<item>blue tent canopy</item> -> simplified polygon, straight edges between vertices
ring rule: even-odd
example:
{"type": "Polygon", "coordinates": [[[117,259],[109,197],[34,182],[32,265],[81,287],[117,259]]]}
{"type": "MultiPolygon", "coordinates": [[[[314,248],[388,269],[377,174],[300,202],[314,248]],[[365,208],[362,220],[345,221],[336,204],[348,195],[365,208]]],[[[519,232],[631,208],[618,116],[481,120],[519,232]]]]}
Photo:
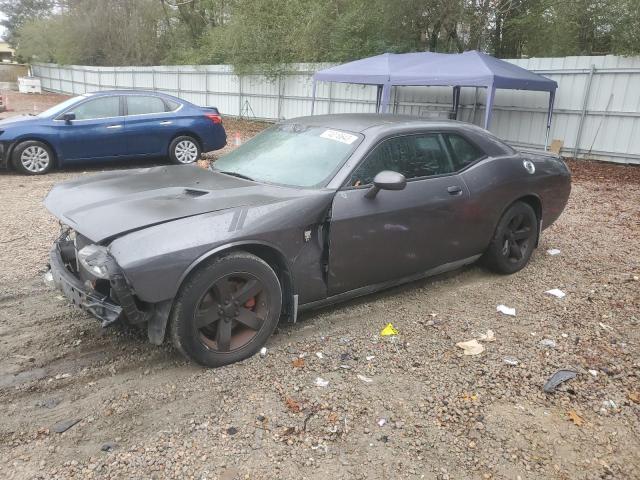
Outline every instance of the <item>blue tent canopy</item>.
{"type": "Polygon", "coordinates": [[[316,81],[378,85],[378,112],[388,112],[391,90],[392,86],[453,86],[453,106],[457,115],[461,87],[487,87],[487,97],[484,127],[489,128],[496,89],[511,89],[549,92],[549,102],[545,146],[547,146],[557,82],[510,63],[477,51],[469,51],[461,54],[446,54],[427,52],[400,54],[384,54],[359,60],[318,71],[313,78],[313,99],[315,103],[316,81]]]}

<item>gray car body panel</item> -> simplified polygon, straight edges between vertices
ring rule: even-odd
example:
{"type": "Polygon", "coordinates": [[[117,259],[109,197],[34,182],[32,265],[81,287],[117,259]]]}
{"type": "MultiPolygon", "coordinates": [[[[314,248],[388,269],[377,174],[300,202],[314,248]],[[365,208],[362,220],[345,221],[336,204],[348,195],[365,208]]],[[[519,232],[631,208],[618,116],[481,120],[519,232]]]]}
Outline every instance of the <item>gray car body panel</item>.
{"type": "Polygon", "coordinates": [[[332,178],[322,188],[308,189],[258,183],[192,167],[176,166],[107,173],[56,185],[45,200],[46,207],[63,222],[95,242],[106,243],[139,300],[155,303],[173,298],[189,272],[213,255],[231,248],[264,249],[275,255],[291,277],[292,291],[301,307],[347,298],[350,292],[367,292],[378,286],[419,277],[421,272],[440,272],[445,264],[453,268],[478,257],[487,248],[501,215],[515,200],[526,197],[539,199],[543,228],[554,222],[563,210],[570,192],[570,174],[562,161],[553,156],[519,153],[478,127],[458,122],[438,122],[388,115],[349,114],[306,117],[284,122],[326,127],[359,133],[365,138],[332,178]],[[391,137],[427,132],[458,132],[487,155],[462,171],[449,175],[409,180],[404,191],[382,191],[373,199],[363,198],[367,188],[355,188],[345,184],[353,170],[379,142],[391,137]],[[531,160],[537,168],[534,174],[527,173],[522,161],[531,160]],[[448,186],[460,186],[461,195],[454,197],[447,193],[448,186]]]}

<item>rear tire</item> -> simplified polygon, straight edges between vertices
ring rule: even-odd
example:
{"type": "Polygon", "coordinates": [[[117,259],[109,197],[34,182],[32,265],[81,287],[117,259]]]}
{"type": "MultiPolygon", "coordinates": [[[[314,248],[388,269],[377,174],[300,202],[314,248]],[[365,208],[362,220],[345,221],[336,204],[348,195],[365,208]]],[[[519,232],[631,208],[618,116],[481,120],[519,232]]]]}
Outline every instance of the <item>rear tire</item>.
{"type": "Polygon", "coordinates": [[[39,141],[32,140],[20,143],[15,147],[12,153],[12,163],[15,170],[23,174],[32,175],[43,175],[51,171],[54,165],[54,156],[52,151],[49,146],[39,141]]]}
{"type": "Polygon", "coordinates": [[[175,300],[170,319],[170,333],[174,345],[185,357],[207,367],[217,367],[233,363],[254,355],[266,342],[277,326],[281,314],[282,294],[278,277],[271,267],[257,256],[244,252],[232,252],[209,261],[197,269],[183,284],[175,300]]]}
{"type": "Polygon", "coordinates": [[[498,273],[505,274],[512,274],[524,268],[528,263],[536,244],[538,232],[538,220],[535,212],[531,206],[524,202],[518,201],[509,207],[500,220],[497,227],[493,238],[485,254],[484,260],[488,268],[498,273]]]}
{"type": "Polygon", "coordinates": [[[194,163],[201,158],[201,149],[198,141],[190,136],[179,136],[172,141],[169,147],[169,157],[172,162],[179,165],[190,164],[194,163]]]}

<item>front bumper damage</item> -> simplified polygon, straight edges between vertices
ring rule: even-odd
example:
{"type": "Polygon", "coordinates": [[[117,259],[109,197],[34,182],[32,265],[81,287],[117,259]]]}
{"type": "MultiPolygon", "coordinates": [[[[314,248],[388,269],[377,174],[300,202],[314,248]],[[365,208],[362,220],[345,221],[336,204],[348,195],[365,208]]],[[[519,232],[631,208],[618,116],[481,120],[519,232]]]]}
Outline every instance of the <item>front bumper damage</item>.
{"type": "MultiPolygon", "coordinates": [[[[90,280],[83,281],[77,273],[70,270],[67,266],[75,263],[75,249],[72,241],[59,239],[51,249],[49,261],[50,271],[50,278],[53,284],[70,300],[72,304],[90,313],[102,322],[102,326],[106,327],[122,318],[124,309],[112,296],[116,297],[117,299],[131,297],[131,293],[120,287],[116,283],[114,291],[107,294],[98,291],[90,280]]],[[[113,282],[110,277],[109,282],[113,282]]]]}
{"type": "Polygon", "coordinates": [[[51,249],[49,263],[50,271],[45,274],[45,280],[57,287],[74,305],[88,312],[101,321],[102,326],[106,327],[120,320],[133,325],[147,324],[148,341],[159,346],[163,342],[168,318],[172,303],[170,300],[153,304],[138,302],[133,291],[128,284],[122,271],[113,258],[109,256],[107,261],[108,279],[98,279],[87,274],[77,260],[77,250],[76,239],[71,238],[70,231],[65,231],[51,249]]]}

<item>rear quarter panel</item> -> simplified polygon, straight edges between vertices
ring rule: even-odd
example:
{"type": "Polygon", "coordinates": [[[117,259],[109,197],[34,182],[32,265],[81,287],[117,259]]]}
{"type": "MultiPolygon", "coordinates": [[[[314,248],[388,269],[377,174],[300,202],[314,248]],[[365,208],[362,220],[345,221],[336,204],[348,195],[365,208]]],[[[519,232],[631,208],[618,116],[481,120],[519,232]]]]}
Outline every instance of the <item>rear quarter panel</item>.
{"type": "Polygon", "coordinates": [[[216,124],[211,120],[205,116],[205,111],[195,106],[187,108],[185,107],[177,119],[175,135],[194,133],[200,141],[203,152],[213,151],[223,148],[226,144],[226,133],[223,124],[216,124]]]}
{"type": "Polygon", "coordinates": [[[487,158],[472,166],[461,174],[470,192],[470,199],[465,218],[469,233],[470,249],[478,253],[483,252],[488,247],[500,217],[512,203],[526,196],[536,197],[541,204],[543,229],[548,227],[560,216],[568,200],[570,189],[570,175],[563,163],[550,157],[532,156],[517,153],[513,155],[487,158]],[[522,164],[525,159],[531,160],[536,168],[534,174],[529,174],[522,164]]]}

